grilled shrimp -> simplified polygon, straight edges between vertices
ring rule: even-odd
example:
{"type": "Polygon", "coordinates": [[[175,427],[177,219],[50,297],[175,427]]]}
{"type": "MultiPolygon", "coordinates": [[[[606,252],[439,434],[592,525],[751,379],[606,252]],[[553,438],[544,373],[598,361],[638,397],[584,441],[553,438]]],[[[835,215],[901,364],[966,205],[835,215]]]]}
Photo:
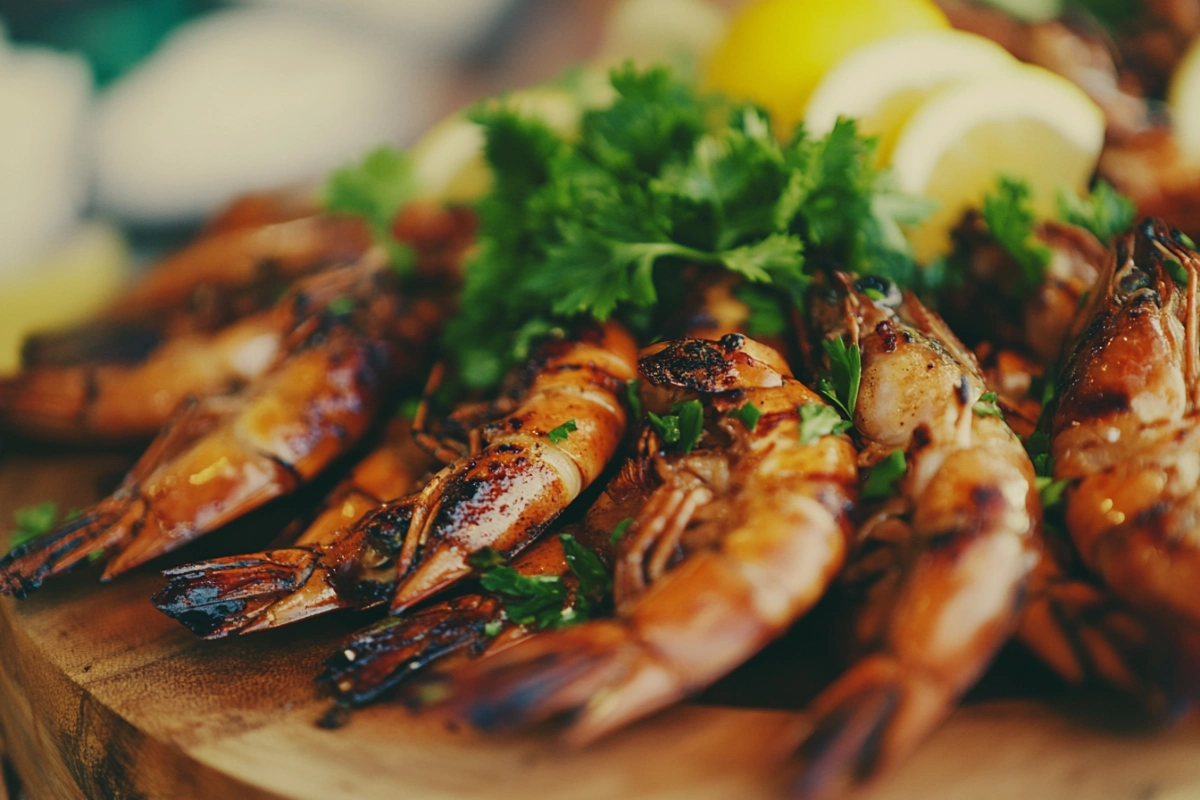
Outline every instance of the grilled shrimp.
{"type": "MultiPolygon", "coordinates": [[[[507,615],[504,595],[483,590],[421,608],[400,617],[391,617],[354,634],[339,645],[318,682],[330,688],[341,705],[360,706],[371,702],[401,682],[423,674],[425,669],[435,663],[444,666],[450,656],[474,657],[503,649],[531,634],[539,626],[526,620],[515,621],[507,615]]],[[[612,564],[614,531],[640,507],[653,485],[641,464],[642,458],[630,459],[610,482],[581,522],[565,529],[587,550],[597,555],[603,564],[612,564]]],[[[575,612],[578,583],[570,568],[560,536],[545,536],[534,543],[513,561],[511,567],[522,576],[551,580],[561,577],[564,590],[561,606],[545,609],[549,613],[575,612]]]]}
{"type": "Polygon", "coordinates": [[[322,510],[291,547],[189,564],[163,572],[170,582],[152,599],[153,605],[202,637],[213,639],[294,622],[338,607],[333,571],[337,562],[335,555],[346,531],[372,510],[413,490],[432,465],[432,459],[414,442],[410,423],[399,417],[389,425],[383,442],[354,467],[350,475],[331,492],[322,510]]]}
{"type": "MultiPolygon", "coordinates": [[[[287,348],[291,354],[261,380],[236,395],[210,397],[185,403],[113,493],[58,530],[13,551],[0,561],[0,593],[24,596],[51,578],[102,554],[111,556],[102,578],[109,579],[207,533],[304,484],[353,446],[368,428],[390,384],[418,365],[412,353],[424,344],[395,336],[396,320],[431,312],[420,303],[408,309],[395,295],[378,292],[345,317],[317,317],[299,330],[305,337],[287,348]]],[[[415,326],[426,336],[432,324],[415,326]]]]}
{"type": "Polygon", "coordinates": [[[348,267],[331,270],[304,279],[271,309],[251,315],[214,333],[192,333],[167,339],[135,363],[83,363],[70,366],[45,366],[28,369],[13,378],[0,380],[0,424],[29,436],[55,440],[123,442],[149,438],[160,429],[185,398],[233,392],[264,374],[284,355],[285,343],[333,301],[344,303],[355,297],[366,297],[374,290],[380,265],[366,261],[348,267]]]}
{"type": "Polygon", "coordinates": [[[868,778],[905,756],[943,719],[1016,627],[1028,578],[1038,556],[1034,539],[1041,513],[1032,466],[1020,441],[997,415],[975,413],[985,388],[974,359],[937,318],[915,300],[869,278],[852,283],[842,275],[847,291],[840,308],[813,303],[819,335],[841,336],[843,329],[861,349],[861,387],[854,412],[855,426],[865,446],[862,458],[874,471],[896,466],[897,455],[904,455],[906,468],[891,489],[869,477],[868,495],[883,495],[858,534],[861,540],[889,544],[900,553],[899,568],[875,584],[855,624],[855,639],[864,650],[857,662],[815,701],[816,725],[800,750],[802,773],[794,789],[800,797],[835,793],[868,778]]]}
{"type": "Polygon", "coordinates": [[[1055,478],[1073,482],[1067,490],[1066,525],[1084,563],[1120,596],[1139,607],[1186,627],[1200,625],[1200,595],[1194,590],[1200,578],[1199,488],[1200,417],[1196,416],[1200,392],[1200,307],[1197,303],[1200,257],[1180,244],[1161,222],[1147,221],[1138,236],[1124,237],[1077,325],[1078,336],[1063,366],[1052,430],[1055,478]],[[1168,273],[1167,260],[1183,265],[1189,280],[1183,287],[1168,273]]]}
{"type": "Polygon", "coordinates": [[[619,541],[615,579],[616,619],[595,621],[536,636],[451,673],[449,706],[484,729],[521,727],[565,713],[572,719],[566,736],[576,744],[592,740],[705,687],[757,652],[815,603],[842,563],[850,530],[848,512],[855,491],[854,449],[844,435],[813,435],[811,442],[800,442],[800,406],[824,407],[819,397],[787,374],[777,355],[737,334],[717,342],[689,339],[676,341],[641,361],[642,375],[655,385],[702,397],[713,416],[698,449],[658,463],[660,484],[619,541]],[[745,416],[728,414],[752,402],[762,415],[748,429],[745,416]]]}
{"type": "Polygon", "coordinates": [[[938,298],[938,306],[955,334],[973,346],[983,339],[1000,348],[1016,348],[1031,353],[1042,366],[1053,364],[1060,355],[1065,338],[1084,296],[1095,282],[1105,261],[1106,248],[1088,231],[1074,226],[1052,222],[1040,223],[1035,230],[1035,239],[1051,253],[1043,279],[1035,286],[1022,286],[1023,277],[1021,267],[987,232],[980,213],[970,212],[955,232],[956,256],[967,263],[967,280],[965,286],[957,286],[938,298]]]}
{"type": "Polygon", "coordinates": [[[635,345],[623,329],[614,324],[571,341],[552,342],[524,368],[526,384],[492,404],[507,413],[489,415],[475,407],[461,416],[483,421],[465,432],[466,441],[433,447],[452,461],[417,492],[385,502],[354,524],[337,529],[313,548],[246,555],[176,570],[159,608],[186,623],[192,619],[217,635],[263,630],[342,608],[368,608],[392,599],[397,613],[472,573],[466,559],[474,552],[489,547],[514,555],[536,538],[606,467],[624,434],[626,417],[619,398],[635,369],[635,345]],[[225,588],[243,595],[242,584],[265,590],[274,601],[268,612],[246,621],[236,603],[225,604],[225,588]],[[260,577],[265,569],[272,576],[278,563],[292,576],[281,583],[260,577]],[[547,434],[570,422],[575,428],[553,442],[547,434]],[[205,598],[205,617],[190,614],[197,597],[205,598]],[[280,598],[275,592],[290,581],[301,589],[280,598]]]}

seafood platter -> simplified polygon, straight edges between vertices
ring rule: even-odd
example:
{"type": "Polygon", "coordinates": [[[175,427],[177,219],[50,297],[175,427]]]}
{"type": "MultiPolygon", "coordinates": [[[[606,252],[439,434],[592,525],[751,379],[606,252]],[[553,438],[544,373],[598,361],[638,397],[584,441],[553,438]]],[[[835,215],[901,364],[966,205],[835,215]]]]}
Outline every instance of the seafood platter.
{"type": "Polygon", "coordinates": [[[185,245],[138,274],[102,312],[73,326],[28,335],[17,371],[0,378],[0,511],[14,522],[0,567],[0,750],[32,798],[630,797],[751,798],[1200,798],[1200,294],[1200,158],[1189,125],[1200,124],[1200,58],[1189,51],[1200,3],[1147,2],[1129,19],[1071,2],[1039,18],[968,2],[854,0],[835,12],[807,0],[756,0],[721,18],[712,37],[665,33],[656,58],[607,56],[550,83],[483,100],[444,121],[410,149],[377,148],[312,186],[239,197],[185,245]],[[798,51],[797,35],[845,43],[828,57],[798,51]]]}

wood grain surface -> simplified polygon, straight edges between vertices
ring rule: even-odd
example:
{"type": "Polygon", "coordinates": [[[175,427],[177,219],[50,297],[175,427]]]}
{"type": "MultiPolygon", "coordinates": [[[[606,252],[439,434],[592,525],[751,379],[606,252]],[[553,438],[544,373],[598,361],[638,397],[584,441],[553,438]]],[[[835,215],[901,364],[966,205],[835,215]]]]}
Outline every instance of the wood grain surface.
{"type": "MultiPolygon", "coordinates": [[[[27,601],[0,600],[0,730],[6,751],[34,800],[92,798],[329,800],[333,798],[688,798],[779,798],[783,783],[778,766],[807,729],[800,712],[690,704],[668,711],[583,751],[565,752],[546,734],[487,739],[436,717],[414,717],[400,706],[385,704],[356,714],[341,731],[325,731],[313,725],[327,707],[311,683],[332,643],[364,620],[339,616],[255,637],[212,643],[199,641],[146,602],[162,581],[150,568],[103,588],[94,568],[47,588],[27,601]]],[[[1200,724],[1186,724],[1165,731],[1117,733],[1086,721],[1101,709],[1028,701],[974,703],[960,710],[909,763],[861,795],[864,800],[963,798],[982,800],[1182,800],[1200,797],[1200,724]]],[[[14,507],[50,499],[75,507],[96,497],[126,463],[120,455],[9,456],[0,467],[0,518],[8,520],[14,507]]]]}

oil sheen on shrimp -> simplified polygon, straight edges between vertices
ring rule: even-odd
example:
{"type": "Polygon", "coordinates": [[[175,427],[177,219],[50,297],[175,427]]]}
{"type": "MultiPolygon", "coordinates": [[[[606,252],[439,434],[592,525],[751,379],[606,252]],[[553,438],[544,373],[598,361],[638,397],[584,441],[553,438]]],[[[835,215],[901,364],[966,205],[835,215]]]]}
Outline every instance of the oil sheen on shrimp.
{"type": "Polygon", "coordinates": [[[884,282],[867,278],[854,282],[842,276],[842,299],[814,315],[823,336],[843,336],[861,348],[861,386],[853,419],[865,447],[862,459],[871,468],[900,451],[907,467],[890,492],[883,490],[859,535],[861,540],[894,542],[905,555],[899,570],[874,586],[855,623],[855,639],[862,651],[857,661],[814,702],[816,725],[801,749],[801,774],[793,789],[799,797],[834,795],[904,758],[947,715],[963,692],[972,685],[1015,628],[1022,609],[1025,586],[1039,556],[1034,537],[1042,515],[1032,466],[1020,441],[999,416],[975,411],[986,388],[973,358],[937,317],[884,282]]]}
{"type": "Polygon", "coordinates": [[[1062,370],[1052,434],[1055,478],[1072,482],[1067,491],[1066,525],[1084,563],[1104,580],[1107,586],[1131,603],[1186,627],[1200,626],[1200,596],[1195,589],[1200,579],[1200,423],[1200,306],[1197,302],[1200,260],[1159,221],[1147,221],[1138,234],[1123,238],[1079,323],[1079,333],[1062,370]],[[1167,259],[1182,265],[1189,279],[1183,286],[1168,271],[1167,259]]]}
{"type": "Polygon", "coordinates": [[[323,509],[290,547],[187,564],[164,572],[170,582],[152,599],[153,605],[202,637],[213,639],[291,623],[339,607],[333,576],[338,564],[337,546],[345,537],[347,530],[371,511],[414,490],[434,462],[414,441],[410,423],[401,417],[391,421],[382,443],[365,457],[331,493],[323,509]]]}
{"type": "Polygon", "coordinates": [[[412,353],[422,351],[425,341],[405,342],[395,336],[397,321],[422,312],[389,293],[379,293],[347,314],[315,316],[303,339],[289,347],[291,354],[272,371],[241,393],[186,402],[113,494],[61,528],[11,552],[0,563],[0,592],[22,596],[39,587],[43,581],[89,561],[97,552],[110,556],[103,577],[104,581],[197,538],[306,483],[354,445],[366,431],[393,381],[418,365],[412,353]]]}
{"type": "Polygon", "coordinates": [[[699,449],[659,464],[661,482],[620,540],[615,579],[616,619],[590,622],[535,636],[450,674],[448,707],[484,730],[521,727],[564,714],[571,720],[566,736],[574,744],[590,741],[701,689],[749,658],[816,602],[843,561],[850,529],[849,514],[856,476],[853,447],[843,435],[824,435],[800,442],[800,405],[824,406],[821,398],[788,375],[778,354],[737,334],[717,342],[691,339],[674,341],[640,362],[645,380],[703,399],[710,422],[699,449]],[[751,403],[762,413],[752,428],[732,413],[751,403]]]}

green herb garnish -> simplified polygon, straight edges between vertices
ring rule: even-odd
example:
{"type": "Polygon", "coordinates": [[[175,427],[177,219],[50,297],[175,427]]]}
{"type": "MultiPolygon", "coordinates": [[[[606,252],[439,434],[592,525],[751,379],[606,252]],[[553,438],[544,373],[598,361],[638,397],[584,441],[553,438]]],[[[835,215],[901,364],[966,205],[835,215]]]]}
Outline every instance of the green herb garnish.
{"type": "Polygon", "coordinates": [[[547,436],[551,443],[561,443],[568,439],[571,432],[578,431],[576,420],[571,419],[548,432],[547,436]]]}
{"type": "Polygon", "coordinates": [[[58,516],[58,505],[53,502],[46,502],[17,509],[13,513],[13,518],[16,526],[10,533],[10,548],[14,549],[27,544],[51,532],[55,529],[58,516]]]}
{"type": "MultiPolygon", "coordinates": [[[[514,347],[524,331],[583,318],[603,320],[616,316],[646,340],[653,338],[661,304],[678,304],[685,290],[679,275],[690,264],[733,271],[749,283],[772,288],[781,298],[798,298],[808,278],[805,270],[829,267],[896,277],[913,272],[913,260],[897,222],[909,220],[916,206],[893,191],[886,176],[874,168],[874,143],[859,136],[853,122],[841,121],[827,137],[815,141],[801,133],[791,142],[780,144],[764,111],[698,93],[661,67],[640,72],[628,66],[611,73],[616,99],[608,108],[583,113],[576,136],[568,138],[500,103],[488,103],[471,114],[485,133],[485,155],[494,175],[493,190],[479,202],[480,228],[478,255],[468,264],[460,314],[448,326],[445,341],[468,387],[492,386],[516,358],[514,347]]],[[[767,318],[762,324],[777,329],[779,319],[767,318]]]]}
{"type": "Polygon", "coordinates": [[[1136,211],[1133,201],[1117,192],[1109,183],[1100,179],[1088,197],[1081,198],[1068,191],[1061,191],[1058,197],[1058,214],[1061,221],[1087,229],[1102,243],[1107,244],[1113,236],[1126,230],[1133,224],[1136,211]]]}
{"type": "Polygon", "coordinates": [[[843,433],[853,428],[853,423],[848,420],[843,419],[835,409],[829,406],[814,402],[801,405],[798,410],[800,419],[799,432],[799,440],[801,444],[811,444],[822,436],[834,433],[843,433]]]}
{"type": "Polygon", "coordinates": [[[746,333],[753,338],[766,338],[782,336],[786,331],[788,323],[783,307],[777,292],[765,286],[750,284],[742,284],[735,289],[734,295],[748,307],[749,315],[746,320],[746,333]]]}
{"type": "Polygon", "coordinates": [[[904,451],[900,449],[895,449],[886,457],[869,470],[862,492],[862,499],[875,499],[888,497],[895,493],[895,483],[907,473],[907,466],[904,451]]]}
{"type": "Polygon", "coordinates": [[[353,298],[346,296],[339,296],[330,301],[327,306],[328,311],[332,316],[341,317],[350,314],[354,309],[356,304],[353,298]]]}
{"type": "Polygon", "coordinates": [[[637,378],[627,381],[626,386],[626,398],[633,416],[636,421],[645,418],[645,410],[639,393],[640,383],[637,378]]]}
{"type": "Polygon", "coordinates": [[[1034,480],[1040,496],[1042,504],[1044,509],[1050,509],[1055,507],[1062,501],[1065,490],[1071,482],[1067,480],[1056,480],[1047,476],[1039,476],[1034,480]]]}
{"type": "Polygon", "coordinates": [[[664,443],[684,453],[690,453],[703,435],[703,407],[699,400],[678,402],[671,406],[669,415],[660,416],[652,412],[647,413],[648,420],[658,432],[664,443]]]}
{"type": "Polygon", "coordinates": [[[633,518],[626,518],[617,524],[614,528],[610,537],[610,544],[615,545],[622,539],[633,522],[633,518]]]}
{"type": "Polygon", "coordinates": [[[983,219],[992,237],[1014,260],[1020,268],[1022,278],[1021,292],[1027,292],[1041,283],[1051,257],[1049,248],[1037,241],[1034,235],[1036,218],[1030,206],[1031,190],[1025,182],[1002,176],[998,180],[997,188],[984,198],[982,210],[983,219]]]}
{"type": "Polygon", "coordinates": [[[843,340],[839,338],[823,340],[822,344],[829,360],[829,374],[818,379],[818,390],[839,409],[847,420],[853,420],[861,381],[861,352],[858,344],[853,344],[848,347],[843,340]]]}
{"type": "Polygon", "coordinates": [[[416,182],[411,161],[407,155],[393,148],[385,146],[372,151],[360,162],[335,171],[326,182],[323,192],[323,206],[330,212],[362,217],[368,222],[374,241],[385,249],[394,267],[402,271],[410,269],[414,261],[414,256],[410,248],[396,239],[391,230],[398,212],[416,193],[416,182]]]}
{"type": "Polygon", "coordinates": [[[1003,419],[1004,415],[998,404],[998,398],[996,392],[990,391],[983,394],[973,406],[973,412],[979,417],[992,416],[1003,419]]]}
{"type": "Polygon", "coordinates": [[[753,402],[747,402],[744,406],[730,413],[731,416],[740,420],[747,430],[754,432],[762,415],[761,410],[756,407],[753,402]]]}

